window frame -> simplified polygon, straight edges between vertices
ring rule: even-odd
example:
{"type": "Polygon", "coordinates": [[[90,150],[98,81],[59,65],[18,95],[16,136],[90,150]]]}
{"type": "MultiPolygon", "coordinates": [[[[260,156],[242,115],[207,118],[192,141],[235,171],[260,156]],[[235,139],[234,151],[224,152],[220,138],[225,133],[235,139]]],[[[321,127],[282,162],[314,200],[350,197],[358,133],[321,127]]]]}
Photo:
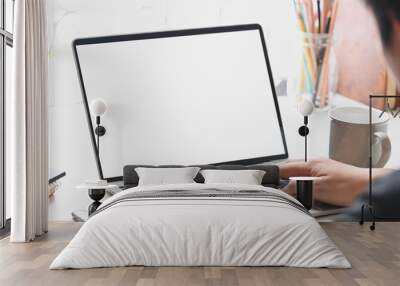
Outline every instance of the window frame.
{"type": "Polygon", "coordinates": [[[7,31],[6,26],[6,22],[8,15],[7,16],[6,2],[12,3],[12,15],[11,16],[13,19],[14,15],[15,0],[0,0],[1,10],[0,33],[0,64],[1,62],[0,71],[0,236],[9,231],[10,227],[10,219],[6,219],[6,200],[5,177],[5,130],[5,126],[6,82],[6,61],[7,57],[6,52],[7,46],[13,48],[13,33],[7,31]]]}

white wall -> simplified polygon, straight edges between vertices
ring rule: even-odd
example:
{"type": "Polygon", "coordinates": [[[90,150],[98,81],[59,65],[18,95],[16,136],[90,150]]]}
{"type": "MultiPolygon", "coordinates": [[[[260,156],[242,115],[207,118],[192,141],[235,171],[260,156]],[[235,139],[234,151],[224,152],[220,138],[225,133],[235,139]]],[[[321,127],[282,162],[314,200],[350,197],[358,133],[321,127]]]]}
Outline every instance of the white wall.
{"type": "Polygon", "coordinates": [[[52,175],[60,171],[67,171],[67,177],[62,180],[62,187],[56,194],[55,201],[50,209],[50,219],[69,219],[72,210],[86,207],[90,199],[81,200],[82,196],[74,189],[75,185],[87,179],[97,177],[97,172],[89,136],[72,54],[71,44],[74,38],[93,36],[191,28],[248,23],[260,23],[263,27],[269,50],[273,71],[276,78],[287,77],[295,60],[297,43],[295,37],[296,25],[290,0],[189,0],[107,0],[48,0],[48,9],[50,73],[49,128],[50,158],[50,171],[52,175]]]}

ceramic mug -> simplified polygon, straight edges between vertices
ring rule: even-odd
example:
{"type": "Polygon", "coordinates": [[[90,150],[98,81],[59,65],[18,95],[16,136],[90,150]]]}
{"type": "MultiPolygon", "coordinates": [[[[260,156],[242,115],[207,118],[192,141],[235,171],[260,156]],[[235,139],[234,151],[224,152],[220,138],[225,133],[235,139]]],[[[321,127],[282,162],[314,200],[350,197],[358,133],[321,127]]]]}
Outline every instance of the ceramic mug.
{"type": "MultiPolygon", "coordinates": [[[[329,115],[331,120],[330,127],[329,158],[358,167],[369,167],[369,137],[370,133],[369,124],[369,109],[360,107],[341,107],[330,110],[329,115]]],[[[391,117],[388,114],[376,109],[372,109],[372,167],[382,167],[386,164],[390,157],[391,151],[391,142],[387,134],[388,123],[391,117]]]]}

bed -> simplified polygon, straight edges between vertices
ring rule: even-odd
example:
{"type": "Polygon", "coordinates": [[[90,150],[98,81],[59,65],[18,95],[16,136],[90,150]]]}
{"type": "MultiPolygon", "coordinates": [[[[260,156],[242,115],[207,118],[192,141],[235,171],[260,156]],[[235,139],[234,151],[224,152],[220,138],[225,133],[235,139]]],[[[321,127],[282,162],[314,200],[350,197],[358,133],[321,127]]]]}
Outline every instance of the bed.
{"type": "Polygon", "coordinates": [[[134,186],[118,193],[105,201],[83,226],[68,245],[51,264],[50,269],[112,267],[136,265],[153,266],[275,266],[349,268],[350,264],[343,254],[330,239],[317,222],[301,204],[292,197],[277,189],[260,185],[201,183],[195,183],[142,186],[134,186]]]}

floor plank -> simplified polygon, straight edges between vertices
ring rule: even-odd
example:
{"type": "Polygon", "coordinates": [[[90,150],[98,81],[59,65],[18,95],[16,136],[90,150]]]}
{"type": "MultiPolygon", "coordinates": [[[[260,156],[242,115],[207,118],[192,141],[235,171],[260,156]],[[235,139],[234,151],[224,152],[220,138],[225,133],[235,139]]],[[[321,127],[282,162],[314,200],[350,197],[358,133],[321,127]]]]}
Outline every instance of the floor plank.
{"type": "Polygon", "coordinates": [[[398,274],[400,270],[400,223],[390,222],[377,224],[377,230],[372,232],[368,229],[368,225],[360,226],[356,223],[322,223],[323,227],[332,239],[345,254],[352,264],[353,268],[348,270],[336,269],[316,269],[272,267],[128,267],[74,270],[67,270],[49,271],[48,267],[57,254],[64,248],[81,226],[79,223],[61,222],[50,223],[50,230],[48,234],[28,244],[9,243],[8,238],[0,240],[0,285],[4,286],[31,285],[64,285],[68,286],[79,285],[104,285],[173,286],[187,285],[202,286],[214,286],[218,285],[237,286],[296,285],[313,286],[327,285],[383,286],[399,285],[398,274]]]}

